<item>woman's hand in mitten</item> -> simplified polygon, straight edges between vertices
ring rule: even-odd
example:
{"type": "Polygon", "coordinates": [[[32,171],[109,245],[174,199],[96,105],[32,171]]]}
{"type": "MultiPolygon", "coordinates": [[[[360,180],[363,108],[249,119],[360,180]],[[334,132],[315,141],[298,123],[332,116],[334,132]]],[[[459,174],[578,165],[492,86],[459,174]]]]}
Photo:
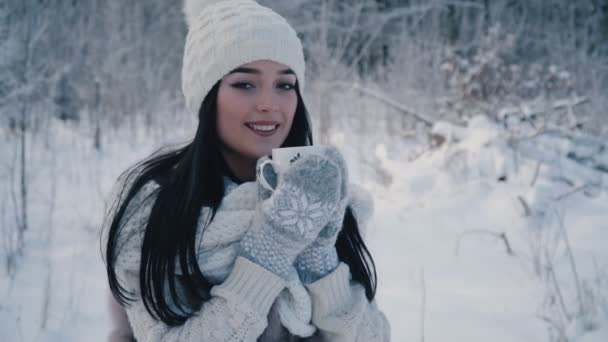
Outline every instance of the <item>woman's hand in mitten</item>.
{"type": "MultiPolygon", "coordinates": [[[[296,161],[282,173],[278,175],[276,187],[270,195],[262,189],[259,191],[260,199],[251,227],[241,241],[241,248],[239,255],[246,258],[280,276],[287,280],[295,275],[293,264],[296,257],[311,243],[316,239],[322,229],[328,224],[336,210],[336,205],[339,200],[341,189],[341,170],[333,161],[325,156],[315,155],[307,155],[296,161]]],[[[259,160],[259,167],[263,160],[259,160]]],[[[258,185],[260,175],[258,171],[258,185]]]]}
{"type": "Polygon", "coordinates": [[[335,245],[338,235],[342,228],[345,213],[349,200],[347,187],[348,183],[348,176],[345,160],[337,149],[331,147],[326,150],[325,156],[339,167],[341,176],[340,193],[340,198],[335,211],[331,216],[330,220],[320,233],[317,239],[305,249],[302,252],[296,259],[295,266],[301,281],[306,284],[311,283],[325,276],[335,269],[338,265],[338,257],[335,245]]]}

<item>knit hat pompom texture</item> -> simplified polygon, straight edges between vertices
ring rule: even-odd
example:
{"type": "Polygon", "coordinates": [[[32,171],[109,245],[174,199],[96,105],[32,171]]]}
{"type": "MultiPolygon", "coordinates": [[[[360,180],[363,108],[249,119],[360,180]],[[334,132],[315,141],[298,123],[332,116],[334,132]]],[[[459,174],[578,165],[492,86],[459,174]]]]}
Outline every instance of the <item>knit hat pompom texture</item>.
{"type": "Polygon", "coordinates": [[[184,0],[184,12],[188,27],[182,66],[182,90],[184,94],[188,111],[196,115],[204,99],[215,83],[231,71],[244,64],[260,60],[270,60],[287,65],[296,75],[300,89],[304,88],[305,65],[301,42],[295,31],[284,18],[270,9],[251,0],[184,0]]]}

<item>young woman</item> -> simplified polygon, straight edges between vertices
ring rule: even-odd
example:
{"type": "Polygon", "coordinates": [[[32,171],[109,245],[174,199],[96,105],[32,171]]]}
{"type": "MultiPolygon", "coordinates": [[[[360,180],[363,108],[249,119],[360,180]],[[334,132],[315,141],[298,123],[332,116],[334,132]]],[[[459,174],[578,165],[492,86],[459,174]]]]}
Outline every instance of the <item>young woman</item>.
{"type": "MultiPolygon", "coordinates": [[[[348,182],[346,164],[336,148],[328,147],[322,155],[304,156],[284,171],[256,168],[274,148],[312,145],[312,133],[300,90],[304,83],[304,61],[301,44],[295,32],[280,15],[250,0],[227,0],[203,3],[187,1],[185,6],[189,29],[184,52],[182,86],[188,110],[199,115],[199,125],[193,141],[181,149],[152,156],[127,172],[123,189],[109,215],[110,223],[103,237],[109,285],[114,297],[125,309],[133,337],[140,341],[389,341],[390,335],[388,320],[375,304],[376,274],[373,260],[361,237],[371,212],[371,199],[359,188],[348,182]],[[259,185],[258,180],[262,171],[274,186],[272,192],[259,185]]],[[[122,311],[114,306],[116,316],[122,311]]]]}

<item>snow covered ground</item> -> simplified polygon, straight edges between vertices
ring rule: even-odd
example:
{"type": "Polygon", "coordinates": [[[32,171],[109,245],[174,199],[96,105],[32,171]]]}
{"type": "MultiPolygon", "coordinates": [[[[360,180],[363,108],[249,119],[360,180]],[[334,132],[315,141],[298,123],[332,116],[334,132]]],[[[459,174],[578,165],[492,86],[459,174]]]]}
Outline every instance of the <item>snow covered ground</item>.
{"type": "MultiPolygon", "coordinates": [[[[451,141],[408,162],[407,151],[396,151],[380,144],[375,147],[380,167],[392,174],[392,184],[381,186],[356,170],[358,162],[357,146],[342,139],[341,144],[356,180],[372,191],[375,199],[375,216],[367,236],[379,273],[378,301],[392,324],[392,341],[546,341],[563,333],[571,342],[608,342],[608,179],[558,158],[550,158],[538,168],[538,154],[546,153],[541,144],[522,145],[516,154],[508,145],[502,131],[482,118],[475,118],[466,129],[437,124],[436,131],[451,136],[451,141]],[[580,187],[590,182],[598,185],[592,188],[580,187]]],[[[30,169],[31,205],[30,229],[26,233],[27,248],[12,279],[2,271],[0,279],[0,341],[105,341],[108,329],[105,274],[99,249],[98,231],[113,182],[122,170],[173,137],[139,135],[125,140],[124,136],[105,137],[104,152],[95,152],[91,147],[89,136],[56,123],[52,139],[61,139],[52,152],[45,148],[41,138],[31,145],[31,157],[42,167],[30,169]]],[[[11,192],[6,180],[11,172],[5,162],[0,169],[0,195],[5,196],[11,192]]],[[[11,218],[5,203],[1,223],[7,228],[11,218]]],[[[7,149],[1,152],[10,157],[15,153],[7,149]]],[[[174,136],[189,136],[184,132],[174,132],[174,136]]],[[[1,239],[8,240],[4,227],[1,239]]],[[[3,251],[0,261],[6,262],[3,251]]]]}

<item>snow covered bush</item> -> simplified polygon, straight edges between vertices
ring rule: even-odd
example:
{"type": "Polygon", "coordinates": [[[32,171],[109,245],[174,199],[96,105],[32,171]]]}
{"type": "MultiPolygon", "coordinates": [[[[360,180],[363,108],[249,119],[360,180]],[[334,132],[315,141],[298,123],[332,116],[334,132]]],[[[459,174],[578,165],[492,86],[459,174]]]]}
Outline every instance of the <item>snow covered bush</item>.
{"type": "MultiPolygon", "coordinates": [[[[444,80],[444,87],[447,95],[436,100],[438,113],[443,117],[459,121],[475,115],[487,115],[498,121],[506,120],[506,116],[500,116],[501,110],[507,107],[517,107],[525,103],[550,103],[554,100],[574,96],[573,78],[570,72],[564,68],[553,64],[541,64],[543,61],[531,62],[520,60],[514,53],[517,44],[515,35],[504,31],[499,24],[490,28],[478,45],[466,50],[456,50],[449,46],[444,49],[441,70],[444,80]]],[[[515,113],[521,121],[527,120],[524,112],[515,113]]]]}

